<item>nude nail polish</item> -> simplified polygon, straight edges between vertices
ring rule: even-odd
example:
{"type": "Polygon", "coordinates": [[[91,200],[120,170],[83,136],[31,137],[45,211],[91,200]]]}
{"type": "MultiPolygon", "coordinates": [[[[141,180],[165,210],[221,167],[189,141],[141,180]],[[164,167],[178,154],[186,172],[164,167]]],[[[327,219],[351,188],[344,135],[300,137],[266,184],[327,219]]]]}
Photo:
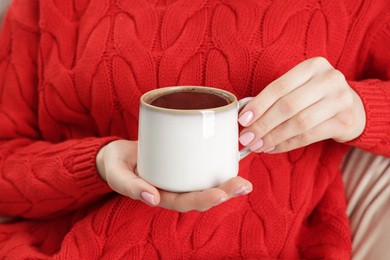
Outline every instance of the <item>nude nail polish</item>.
{"type": "Polygon", "coordinates": [[[247,194],[251,192],[252,191],[252,187],[245,185],[243,186],[242,186],[237,190],[235,191],[233,195],[236,196],[246,195],[247,194]]]}
{"type": "Polygon", "coordinates": [[[246,112],[240,116],[238,120],[239,122],[242,126],[246,126],[250,123],[254,116],[253,112],[249,111],[246,112]]]}
{"type": "Polygon", "coordinates": [[[264,143],[262,139],[259,140],[249,147],[250,150],[252,151],[256,151],[263,147],[264,143]]]}
{"type": "Polygon", "coordinates": [[[151,205],[156,205],[155,198],[156,197],[152,194],[148,192],[141,192],[141,194],[140,194],[142,199],[146,202],[151,205]]]}
{"type": "Polygon", "coordinates": [[[276,147],[271,147],[267,149],[263,152],[265,153],[269,153],[275,150],[276,147]]]}
{"type": "Polygon", "coordinates": [[[239,138],[240,143],[244,146],[246,146],[254,139],[255,135],[251,132],[246,132],[242,134],[239,138]]]}

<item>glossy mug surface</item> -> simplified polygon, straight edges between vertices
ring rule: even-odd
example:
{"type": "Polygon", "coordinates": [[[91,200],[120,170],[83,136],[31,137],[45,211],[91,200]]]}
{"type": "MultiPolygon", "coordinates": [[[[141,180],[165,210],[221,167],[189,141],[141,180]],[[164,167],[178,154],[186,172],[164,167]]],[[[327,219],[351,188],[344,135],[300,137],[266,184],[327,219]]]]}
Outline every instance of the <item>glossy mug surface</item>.
{"type": "Polygon", "coordinates": [[[249,150],[238,151],[238,125],[237,120],[239,111],[249,100],[238,101],[232,93],[219,89],[197,86],[177,86],[157,89],[144,94],[141,98],[139,125],[138,156],[137,167],[138,175],[156,187],[166,190],[177,192],[184,192],[208,189],[217,186],[231,178],[237,176],[239,168],[239,160],[248,154],[249,150]]]}

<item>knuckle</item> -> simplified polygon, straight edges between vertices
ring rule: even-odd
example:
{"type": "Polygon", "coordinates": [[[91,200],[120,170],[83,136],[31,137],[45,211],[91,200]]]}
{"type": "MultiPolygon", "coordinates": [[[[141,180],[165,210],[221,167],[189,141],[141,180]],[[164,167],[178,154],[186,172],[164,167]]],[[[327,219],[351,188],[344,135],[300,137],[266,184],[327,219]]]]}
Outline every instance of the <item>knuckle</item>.
{"type": "Polygon", "coordinates": [[[312,123],[312,119],[309,115],[301,113],[296,116],[296,123],[298,127],[298,128],[303,129],[305,130],[310,128],[312,123]]]}
{"type": "Polygon", "coordinates": [[[338,70],[333,69],[326,71],[324,75],[325,78],[328,83],[329,91],[329,96],[332,96],[336,98],[341,98],[346,95],[350,94],[349,88],[345,87],[349,85],[346,84],[345,76],[338,70]]]}
{"type": "Polygon", "coordinates": [[[273,89],[276,96],[283,96],[289,93],[289,86],[288,82],[281,80],[277,80],[274,84],[274,85],[273,89]]]}
{"type": "Polygon", "coordinates": [[[329,83],[330,87],[333,89],[335,94],[340,96],[347,92],[347,88],[343,87],[345,86],[345,79],[344,75],[340,71],[335,69],[331,69],[326,72],[325,75],[326,78],[329,83]]]}
{"type": "Polygon", "coordinates": [[[331,69],[326,72],[326,76],[330,82],[332,82],[335,86],[336,87],[341,87],[342,85],[341,83],[345,82],[345,76],[339,70],[335,69],[331,69]]]}
{"type": "Polygon", "coordinates": [[[263,138],[265,144],[268,146],[276,146],[278,144],[278,140],[276,139],[278,139],[272,132],[268,134],[263,138]]]}
{"type": "Polygon", "coordinates": [[[292,98],[286,98],[288,97],[281,99],[280,102],[279,108],[282,113],[285,114],[292,114],[296,109],[297,105],[297,101],[292,98]]]}
{"type": "Polygon", "coordinates": [[[132,190],[128,185],[123,185],[122,190],[121,188],[121,192],[120,190],[119,193],[123,193],[123,195],[125,195],[135,200],[139,199],[137,198],[139,197],[135,196],[134,192],[132,190]]]}
{"type": "Polygon", "coordinates": [[[327,59],[321,56],[316,57],[312,58],[311,57],[309,64],[310,62],[309,66],[316,67],[316,68],[319,67],[329,66],[330,64],[327,59]]]}
{"type": "Polygon", "coordinates": [[[296,138],[292,138],[290,139],[285,141],[278,145],[278,149],[279,151],[283,151],[284,152],[289,151],[293,149],[297,141],[296,138]]]}
{"type": "Polygon", "coordinates": [[[312,143],[313,137],[313,135],[311,131],[309,131],[304,133],[299,136],[299,141],[302,147],[303,146],[307,145],[311,143],[312,143]]]}
{"type": "Polygon", "coordinates": [[[266,122],[263,121],[265,120],[262,120],[255,123],[254,127],[257,133],[260,133],[260,135],[263,135],[268,132],[268,127],[266,123],[266,122]]]}
{"type": "Polygon", "coordinates": [[[138,195],[137,197],[134,191],[132,186],[124,183],[122,188],[124,195],[128,196],[133,199],[138,199],[138,195]]]}

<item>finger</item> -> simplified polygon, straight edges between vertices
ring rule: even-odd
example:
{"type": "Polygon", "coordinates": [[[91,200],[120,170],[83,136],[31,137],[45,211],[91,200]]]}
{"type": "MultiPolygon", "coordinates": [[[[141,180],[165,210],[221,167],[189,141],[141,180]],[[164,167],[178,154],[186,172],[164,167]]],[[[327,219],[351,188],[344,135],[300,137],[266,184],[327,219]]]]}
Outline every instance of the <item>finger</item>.
{"type": "Polygon", "coordinates": [[[296,136],[285,141],[276,146],[274,150],[273,150],[268,153],[274,153],[285,152],[289,151],[309,145],[322,140],[330,139],[334,134],[336,132],[340,129],[338,124],[336,120],[332,116],[332,118],[322,123],[300,135],[296,136]]]}
{"type": "Polygon", "coordinates": [[[122,161],[118,161],[114,165],[110,165],[107,167],[106,176],[107,182],[112,189],[117,192],[121,194],[132,198],[136,200],[141,200],[146,203],[153,206],[157,205],[160,201],[160,194],[156,188],[137,176],[137,175],[130,170],[128,165],[122,161]]]}
{"type": "Polygon", "coordinates": [[[252,189],[252,184],[248,181],[240,177],[236,177],[229,180],[218,187],[201,191],[182,193],[181,194],[164,191],[161,191],[161,201],[159,206],[170,209],[175,210],[182,212],[187,212],[193,210],[204,211],[225,201],[232,197],[248,194],[252,189]]]}
{"type": "Polygon", "coordinates": [[[240,141],[242,145],[251,147],[254,144],[261,138],[265,136],[275,128],[276,128],[292,118],[305,109],[320,101],[325,95],[324,80],[320,77],[315,77],[302,86],[296,89],[276,102],[266,113],[250,126],[243,130],[240,136],[240,141]],[[249,135],[248,133],[251,133],[252,140],[245,137],[249,135]]]}
{"type": "Polygon", "coordinates": [[[311,129],[337,115],[340,109],[341,104],[335,100],[323,99],[318,102],[300,112],[290,119],[277,127],[264,136],[263,139],[264,146],[257,152],[265,151],[273,147],[277,146],[281,143],[292,138],[303,134],[311,129]]]}
{"type": "Polygon", "coordinates": [[[258,95],[243,108],[239,115],[239,123],[243,126],[248,126],[260,118],[276,101],[285,96],[297,88],[303,85],[311,79],[316,74],[327,70],[332,67],[326,59],[320,57],[306,60],[300,63],[282,76],[271,83],[258,95]]]}
{"type": "Polygon", "coordinates": [[[193,210],[204,211],[227,200],[229,196],[222,190],[217,188],[208,189],[208,190],[183,193],[174,193],[166,191],[160,191],[161,199],[159,206],[165,208],[182,212],[187,212],[193,210]]]}
{"type": "Polygon", "coordinates": [[[221,184],[218,188],[222,189],[223,190],[228,194],[229,198],[248,194],[252,191],[253,187],[252,183],[245,179],[239,176],[232,178],[225,182],[221,184]]]}

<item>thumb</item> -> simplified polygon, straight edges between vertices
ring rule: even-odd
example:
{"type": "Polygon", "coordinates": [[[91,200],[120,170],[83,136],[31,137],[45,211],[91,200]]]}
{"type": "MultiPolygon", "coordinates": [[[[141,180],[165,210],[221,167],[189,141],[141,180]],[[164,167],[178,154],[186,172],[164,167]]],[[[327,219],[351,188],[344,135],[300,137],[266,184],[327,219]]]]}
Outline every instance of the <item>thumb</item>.
{"type": "Polygon", "coordinates": [[[117,161],[114,165],[106,165],[106,179],[109,186],[115,191],[125,196],[127,196],[135,200],[140,200],[150,205],[155,206],[160,203],[160,195],[157,189],[138,176],[134,172],[135,170],[132,171],[126,163],[117,161]]]}

